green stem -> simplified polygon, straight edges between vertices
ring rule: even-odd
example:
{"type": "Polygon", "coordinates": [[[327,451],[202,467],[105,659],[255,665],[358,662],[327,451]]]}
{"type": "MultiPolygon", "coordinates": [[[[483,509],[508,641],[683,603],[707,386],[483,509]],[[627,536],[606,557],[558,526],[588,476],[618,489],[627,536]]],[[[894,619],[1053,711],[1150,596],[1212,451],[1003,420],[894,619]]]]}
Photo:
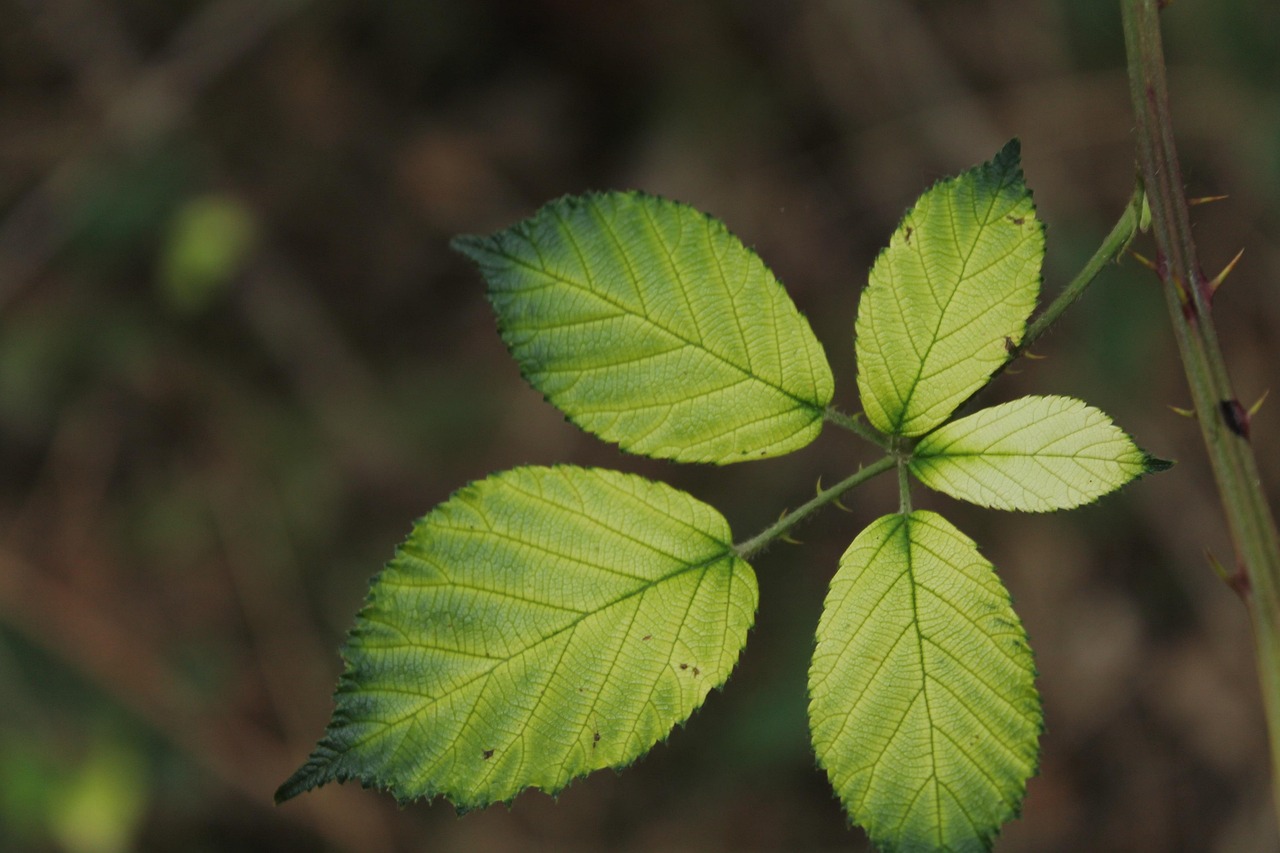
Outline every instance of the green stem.
{"type": "Polygon", "coordinates": [[[904,515],[911,513],[912,507],[910,496],[910,481],[907,462],[902,459],[897,459],[897,465],[900,499],[900,513],[904,515]]]}
{"type": "Polygon", "coordinates": [[[765,548],[775,540],[785,535],[793,528],[805,520],[817,510],[838,499],[842,494],[868,480],[893,468],[897,460],[892,456],[887,456],[864,468],[833,486],[818,493],[815,497],[793,511],[786,514],[773,524],[758,534],[743,542],[734,546],[735,551],[743,560],[748,560],[765,548]]]}
{"type": "MultiPolygon", "coordinates": [[[[1143,199],[1143,187],[1137,186],[1123,213],[1094,253],[1079,272],[1027,327],[1020,343],[1009,346],[1007,358],[992,373],[987,385],[1008,368],[1032,346],[1086,290],[1106,266],[1119,258],[1138,233],[1143,199]]],[[[965,411],[987,386],[985,384],[958,407],[956,411],[965,411]]]]}
{"type": "Polygon", "coordinates": [[[1123,213],[1098,248],[1080,271],[1026,329],[1022,342],[1012,348],[1006,365],[1021,355],[1058,320],[1065,310],[1080,298],[1091,283],[1110,262],[1117,261],[1138,232],[1143,198],[1142,187],[1137,187],[1123,213]]]}
{"type": "Polygon", "coordinates": [[[1206,449],[1210,459],[1236,553],[1238,572],[1232,585],[1243,595],[1253,626],[1259,673],[1271,741],[1274,797],[1280,814],[1280,748],[1280,536],[1263,491],[1247,429],[1248,418],[1232,391],[1211,312],[1211,292],[1197,260],[1173,134],[1156,0],[1121,0],[1129,78],[1136,123],[1137,153],[1150,206],[1152,231],[1158,248],[1156,264],[1206,449]]]}
{"type": "Polygon", "coordinates": [[[864,421],[863,417],[860,413],[852,416],[848,416],[829,406],[825,411],[824,417],[826,421],[852,432],[870,442],[885,450],[889,449],[889,439],[864,421]]]}

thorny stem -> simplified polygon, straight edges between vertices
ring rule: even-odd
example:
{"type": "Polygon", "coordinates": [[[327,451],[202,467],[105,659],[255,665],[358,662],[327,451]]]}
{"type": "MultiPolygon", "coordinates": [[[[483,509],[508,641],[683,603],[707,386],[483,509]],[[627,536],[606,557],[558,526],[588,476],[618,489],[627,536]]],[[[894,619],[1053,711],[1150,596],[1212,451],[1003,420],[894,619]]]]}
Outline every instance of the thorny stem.
{"type": "Polygon", "coordinates": [[[850,416],[844,414],[828,405],[824,417],[826,421],[852,432],[883,449],[888,451],[889,445],[888,438],[866,423],[861,413],[850,416]]]}
{"type": "Polygon", "coordinates": [[[1253,627],[1259,672],[1271,741],[1274,796],[1280,809],[1280,712],[1280,537],[1262,488],[1248,431],[1248,415],[1233,394],[1211,314],[1212,293],[1197,260],[1172,129],[1156,0],[1121,0],[1131,96],[1136,120],[1137,153],[1150,206],[1152,231],[1158,248],[1156,264],[1199,423],[1235,547],[1239,571],[1233,583],[1247,605],[1253,627]]]}
{"type": "Polygon", "coordinates": [[[886,456],[876,462],[866,467],[831,487],[821,491],[813,498],[793,511],[786,514],[773,524],[758,534],[743,542],[734,546],[734,550],[743,560],[749,560],[775,540],[785,535],[793,528],[805,520],[817,510],[838,499],[842,494],[868,480],[893,468],[898,461],[892,456],[886,456]]]}

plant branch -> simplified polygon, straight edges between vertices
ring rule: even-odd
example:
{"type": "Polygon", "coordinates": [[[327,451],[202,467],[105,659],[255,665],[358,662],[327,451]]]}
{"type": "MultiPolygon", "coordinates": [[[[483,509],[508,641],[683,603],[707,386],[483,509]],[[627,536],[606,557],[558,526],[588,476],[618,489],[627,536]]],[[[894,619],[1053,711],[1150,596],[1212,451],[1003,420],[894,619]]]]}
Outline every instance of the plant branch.
{"type": "Polygon", "coordinates": [[[1080,271],[1036,318],[1027,327],[1021,342],[1012,347],[1006,366],[1027,351],[1059,318],[1066,310],[1080,298],[1088,287],[1108,264],[1118,260],[1138,232],[1143,200],[1143,189],[1139,185],[1134,191],[1122,214],[1098,248],[1080,271]]]}
{"type": "Polygon", "coordinates": [[[910,496],[910,481],[907,461],[898,458],[897,463],[898,480],[900,500],[900,513],[906,515],[912,513],[912,506],[910,496]]]}
{"type": "Polygon", "coordinates": [[[1107,265],[1118,260],[1138,232],[1143,201],[1143,189],[1139,182],[1121,215],[1097,249],[1077,274],[1026,328],[1021,342],[1009,345],[1007,358],[992,374],[992,380],[1005,370],[1028,350],[1061,316],[1072,305],[1081,297],[1090,285],[1107,265]]]}
{"type": "Polygon", "coordinates": [[[886,456],[827,489],[821,491],[813,498],[793,511],[785,514],[776,522],[758,534],[743,542],[734,546],[734,550],[743,560],[749,560],[775,540],[785,535],[819,509],[837,500],[842,494],[868,480],[893,468],[897,460],[892,456],[886,456]]]}
{"type": "MultiPolygon", "coordinates": [[[[1260,482],[1248,428],[1249,416],[1232,391],[1211,311],[1212,287],[1203,274],[1197,259],[1173,134],[1156,0],[1121,0],[1129,80],[1136,121],[1137,154],[1150,207],[1152,229],[1158,251],[1156,263],[1187,380],[1235,548],[1238,568],[1232,583],[1248,606],[1254,632],[1259,672],[1271,741],[1274,780],[1280,778],[1280,537],[1260,482]]],[[[1273,794],[1280,812],[1280,792],[1273,783],[1273,794]]]]}
{"type": "Polygon", "coordinates": [[[889,442],[888,438],[866,423],[861,413],[850,416],[844,414],[829,405],[825,411],[824,419],[833,424],[854,433],[884,450],[889,450],[889,442]]]}

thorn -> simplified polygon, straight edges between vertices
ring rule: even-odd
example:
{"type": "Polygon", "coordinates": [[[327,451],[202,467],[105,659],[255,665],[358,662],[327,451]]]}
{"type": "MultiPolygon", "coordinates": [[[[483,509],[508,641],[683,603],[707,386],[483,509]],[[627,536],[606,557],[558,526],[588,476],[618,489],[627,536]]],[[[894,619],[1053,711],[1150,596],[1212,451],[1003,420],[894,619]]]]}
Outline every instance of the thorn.
{"type": "Polygon", "coordinates": [[[1037,354],[1032,352],[1028,350],[1023,353],[1025,357],[1031,360],[1046,360],[1050,357],[1046,356],[1037,354]]]}
{"type": "Polygon", "coordinates": [[[779,540],[793,545],[802,545],[803,542],[794,538],[788,534],[784,534],[779,536],[779,540]]]}
{"type": "Polygon", "coordinates": [[[1178,415],[1194,420],[1196,417],[1196,413],[1194,409],[1175,406],[1170,404],[1168,408],[1178,415]]]}
{"type": "Polygon", "coordinates": [[[1243,254],[1243,247],[1235,256],[1222,270],[1215,278],[1207,282],[1207,292],[1210,299],[1214,296],[1225,279],[1233,270],[1243,254]]]}
{"type": "Polygon", "coordinates": [[[1267,389],[1253,405],[1248,410],[1248,414],[1250,418],[1256,415],[1269,395],[1269,389],[1267,389]]]}
{"type": "Polygon", "coordinates": [[[822,483],[822,479],[821,475],[819,475],[815,489],[815,493],[819,495],[823,492],[822,483]]]}
{"type": "Polygon", "coordinates": [[[1160,273],[1155,263],[1136,251],[1131,249],[1128,253],[1132,256],[1141,264],[1154,272],[1160,273]]]}
{"type": "Polygon", "coordinates": [[[838,498],[833,500],[833,504],[839,509],[848,513],[852,513],[854,511],[845,505],[838,498]]]}
{"type": "Polygon", "coordinates": [[[1229,196],[1225,194],[1221,195],[1217,195],[1192,198],[1187,199],[1188,206],[1195,206],[1225,200],[1229,198],[1229,196]]]}
{"type": "Polygon", "coordinates": [[[1204,554],[1211,568],[1221,581],[1229,585],[1231,584],[1231,575],[1216,557],[1210,549],[1206,547],[1204,550],[1204,554]]]}
{"type": "Polygon", "coordinates": [[[1234,572],[1228,572],[1207,547],[1205,554],[1215,574],[1242,599],[1246,599],[1251,590],[1251,584],[1243,565],[1238,565],[1234,572]]]}

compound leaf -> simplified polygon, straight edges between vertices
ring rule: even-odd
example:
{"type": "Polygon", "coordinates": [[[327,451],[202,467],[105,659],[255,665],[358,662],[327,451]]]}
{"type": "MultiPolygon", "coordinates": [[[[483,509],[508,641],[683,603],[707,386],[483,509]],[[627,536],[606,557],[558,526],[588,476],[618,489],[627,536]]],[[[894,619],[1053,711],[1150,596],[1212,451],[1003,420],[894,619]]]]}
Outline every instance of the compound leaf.
{"type": "Polygon", "coordinates": [[[883,851],[928,850],[987,851],[1000,826],[1019,811],[1028,777],[1035,771],[1042,719],[1031,652],[1006,590],[971,541],[938,514],[918,511],[879,518],[856,538],[842,558],[825,603],[809,676],[811,736],[817,757],[850,816],[883,851]]]}
{"type": "Polygon", "coordinates": [[[1013,140],[991,161],[938,184],[924,193],[903,220],[874,265],[858,309],[855,332],[859,391],[868,420],[878,429],[890,435],[918,436],[944,422],[958,405],[980,388],[1007,357],[1008,347],[1020,342],[1039,290],[1045,236],[1021,172],[1018,142],[1013,140]]]}
{"type": "Polygon", "coordinates": [[[722,685],[736,661],[756,612],[757,589],[753,570],[732,551],[729,526],[715,510],[679,490],[632,475],[577,467],[528,468],[499,473],[462,489],[418,522],[376,581],[342,652],[347,666],[338,686],[334,717],[308,761],[276,792],[278,802],[327,782],[352,779],[388,790],[402,800],[443,795],[463,810],[510,799],[527,786],[554,792],[589,770],[627,765],[687,718],[712,688],[722,685]]]}
{"type": "Polygon", "coordinates": [[[529,382],[580,427],[631,452],[686,462],[726,463],[785,454],[805,446],[818,435],[834,384],[825,355],[810,327],[768,268],[718,221],[686,205],[638,193],[614,192],[559,199],[545,206],[532,217],[492,236],[456,238],[453,246],[476,262],[487,281],[502,335],[529,382]]]}
{"type": "Polygon", "coordinates": [[[947,424],[922,439],[916,447],[909,467],[925,485],[959,499],[998,509],[1040,512],[1069,508],[1088,503],[1142,475],[1168,468],[1171,463],[1146,454],[1104,413],[1076,399],[1059,396],[1030,396],[995,406],[947,424]]]}

